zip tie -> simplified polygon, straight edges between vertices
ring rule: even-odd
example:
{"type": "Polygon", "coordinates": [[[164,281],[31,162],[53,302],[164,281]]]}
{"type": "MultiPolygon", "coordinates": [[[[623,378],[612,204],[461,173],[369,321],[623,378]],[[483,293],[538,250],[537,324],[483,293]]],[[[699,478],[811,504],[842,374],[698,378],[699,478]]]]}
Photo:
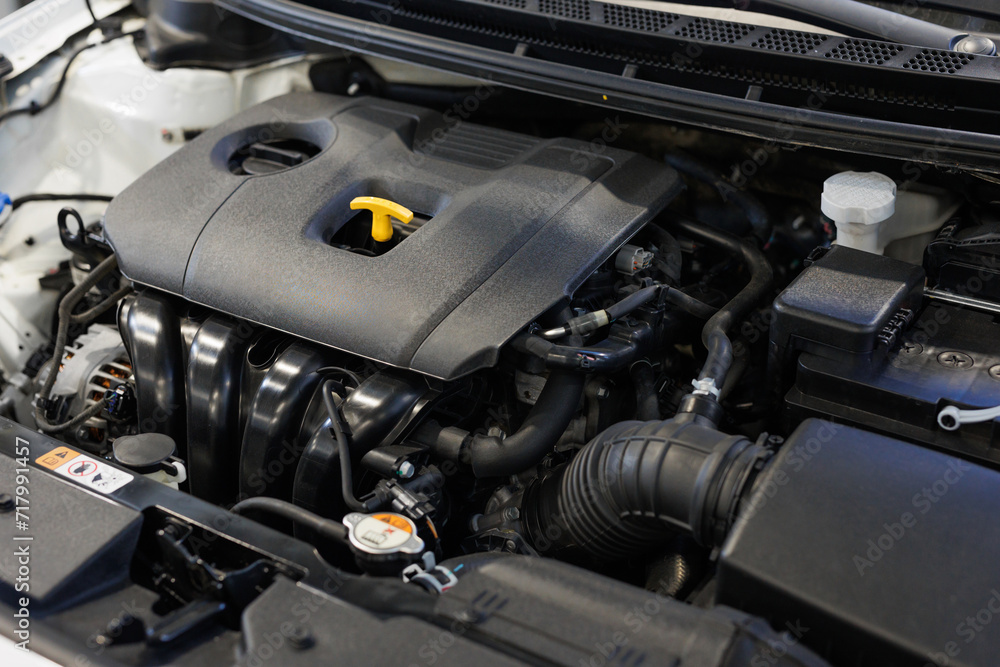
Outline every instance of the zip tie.
{"type": "Polygon", "coordinates": [[[937,418],[938,424],[944,429],[950,431],[955,431],[963,424],[978,423],[991,421],[1000,417],[1000,406],[991,408],[968,410],[962,410],[954,406],[947,406],[940,411],[937,418]]]}
{"type": "Polygon", "coordinates": [[[700,395],[711,395],[717,400],[719,399],[721,392],[719,388],[716,385],[714,378],[705,378],[703,379],[697,379],[692,382],[694,389],[692,393],[700,395]]]}

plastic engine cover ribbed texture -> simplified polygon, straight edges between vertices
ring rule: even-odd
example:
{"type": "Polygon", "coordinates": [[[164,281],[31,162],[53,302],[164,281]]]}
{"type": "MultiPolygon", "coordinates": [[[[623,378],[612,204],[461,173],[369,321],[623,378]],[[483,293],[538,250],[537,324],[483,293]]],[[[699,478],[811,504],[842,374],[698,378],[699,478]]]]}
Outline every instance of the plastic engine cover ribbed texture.
{"type": "Polygon", "coordinates": [[[642,156],[598,144],[566,139],[545,140],[474,125],[415,107],[376,99],[348,99],[311,92],[275,97],[202,134],[135,182],[109,205],[104,228],[127,278],[223,312],[384,363],[449,380],[496,363],[500,347],[533,319],[573,291],[680,191],[683,185],[674,171],[642,156]],[[388,252],[372,258],[335,247],[328,240],[358,213],[348,208],[352,198],[365,195],[381,197],[406,206],[428,222],[388,252]],[[249,176],[236,163],[252,153],[251,145],[279,141],[300,150],[299,164],[287,167],[257,164],[249,176]]]}

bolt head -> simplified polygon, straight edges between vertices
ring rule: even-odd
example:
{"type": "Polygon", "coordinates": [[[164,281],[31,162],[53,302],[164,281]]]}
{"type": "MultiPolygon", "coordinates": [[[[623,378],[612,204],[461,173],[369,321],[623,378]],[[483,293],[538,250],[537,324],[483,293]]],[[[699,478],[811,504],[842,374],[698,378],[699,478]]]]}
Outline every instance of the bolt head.
{"type": "Polygon", "coordinates": [[[937,358],[939,363],[943,366],[955,369],[967,369],[974,366],[974,361],[972,357],[965,353],[954,351],[946,351],[939,354],[937,358]]]}
{"type": "Polygon", "coordinates": [[[397,474],[400,478],[407,479],[411,478],[415,472],[415,466],[411,462],[407,461],[403,461],[398,467],[397,474]]]}
{"type": "Polygon", "coordinates": [[[289,645],[296,650],[304,650],[314,646],[314,640],[310,632],[304,627],[300,625],[294,625],[290,630],[288,635],[289,645]]]}

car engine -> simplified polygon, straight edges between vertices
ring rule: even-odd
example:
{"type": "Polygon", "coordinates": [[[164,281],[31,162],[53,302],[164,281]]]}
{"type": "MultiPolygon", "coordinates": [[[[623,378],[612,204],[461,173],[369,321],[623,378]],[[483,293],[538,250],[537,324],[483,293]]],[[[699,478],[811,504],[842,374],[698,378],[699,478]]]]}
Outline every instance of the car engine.
{"type": "Polygon", "coordinates": [[[280,67],[311,68],[310,85],[291,85],[206,127],[176,129],[165,141],[177,144],[104,200],[57,194],[30,219],[31,199],[0,223],[5,261],[0,409],[5,433],[31,446],[32,471],[54,472],[81,510],[51,524],[56,534],[93,515],[109,531],[39,576],[37,612],[132,665],[149,659],[212,661],[204,638],[216,635],[246,665],[297,599],[334,577],[325,594],[338,601],[282,635],[281,665],[301,659],[354,664],[593,664],[818,665],[987,664],[1000,648],[995,633],[978,634],[957,659],[947,648],[971,598],[987,603],[1000,545],[989,515],[1000,486],[1000,230],[997,180],[932,163],[906,181],[906,165],[875,155],[766,146],[753,139],[685,127],[510,89],[491,93],[479,113],[456,114],[476,94],[452,84],[393,84],[366,62],[309,56],[280,67]],[[78,606],[116,589],[139,595],[138,611],[102,617],[111,606],[78,606]],[[377,644],[392,632],[410,639],[407,651],[377,644]],[[443,626],[456,648],[441,652],[433,639],[443,626]]]}

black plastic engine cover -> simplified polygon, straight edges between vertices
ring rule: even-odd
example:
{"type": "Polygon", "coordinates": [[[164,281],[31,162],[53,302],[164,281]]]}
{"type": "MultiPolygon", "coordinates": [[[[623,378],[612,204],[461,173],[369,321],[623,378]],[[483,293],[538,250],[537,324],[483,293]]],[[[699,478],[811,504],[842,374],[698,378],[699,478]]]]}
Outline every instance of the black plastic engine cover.
{"type": "Polygon", "coordinates": [[[104,225],[124,273],[134,281],[177,294],[193,302],[378,361],[449,380],[496,363],[499,348],[529,322],[575,290],[584,279],[677,194],[683,183],[670,168],[629,152],[568,139],[543,140],[442,118],[433,112],[387,101],[302,93],[269,100],[206,132],[147,173],[110,203],[104,225]],[[328,239],[355,216],[348,203],[360,195],[379,196],[402,204],[429,222],[386,253],[372,258],[331,246],[328,239]],[[276,139],[297,140],[313,145],[321,152],[297,165],[262,175],[242,175],[231,170],[231,161],[252,144],[276,139]]]}

